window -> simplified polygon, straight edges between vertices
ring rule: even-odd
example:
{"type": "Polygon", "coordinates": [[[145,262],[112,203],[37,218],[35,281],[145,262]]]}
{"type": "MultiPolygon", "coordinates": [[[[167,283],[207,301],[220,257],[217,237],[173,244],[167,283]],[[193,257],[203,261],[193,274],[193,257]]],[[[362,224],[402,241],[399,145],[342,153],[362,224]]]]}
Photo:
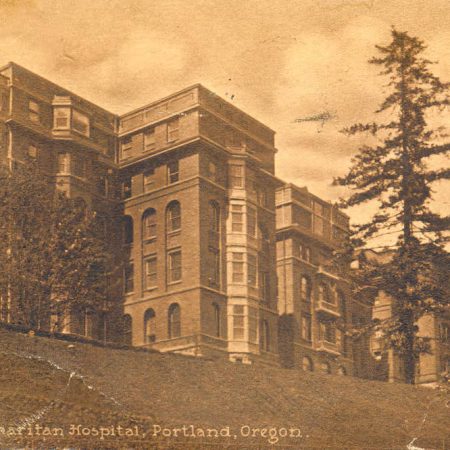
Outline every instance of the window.
{"type": "Polygon", "coordinates": [[[308,262],[311,262],[311,251],[309,247],[305,247],[304,250],[303,259],[308,262]]]}
{"type": "Polygon", "coordinates": [[[243,340],[244,338],[244,330],[245,332],[244,321],[245,317],[244,316],[244,306],[240,305],[234,305],[233,308],[233,339],[238,340],[243,340]]]}
{"type": "Polygon", "coordinates": [[[1,93],[0,96],[1,96],[0,101],[0,111],[5,112],[7,112],[9,109],[9,98],[7,94],[5,93],[1,93]]]}
{"type": "Polygon", "coordinates": [[[314,216],[314,221],[313,230],[315,234],[322,235],[324,234],[324,221],[321,217],[317,216],[314,216]]]}
{"type": "Polygon", "coordinates": [[[220,287],[220,254],[219,250],[215,248],[209,247],[209,285],[215,287],[220,287]]]}
{"type": "Polygon", "coordinates": [[[261,321],[260,332],[260,349],[266,352],[270,350],[270,341],[269,324],[267,320],[263,320],[261,321]]]}
{"type": "Polygon", "coordinates": [[[76,110],[73,110],[72,115],[72,129],[86,136],[89,136],[89,131],[90,124],[88,116],[76,110]]]}
{"type": "Polygon", "coordinates": [[[214,303],[213,305],[214,313],[214,334],[216,337],[220,337],[221,335],[221,321],[220,306],[214,303]]]}
{"type": "Polygon", "coordinates": [[[168,334],[169,338],[176,338],[181,336],[181,315],[180,306],[177,304],[173,304],[169,306],[168,317],[168,334]]]}
{"type": "Polygon", "coordinates": [[[310,302],[311,300],[311,291],[312,291],[311,287],[311,283],[308,277],[302,275],[301,280],[301,298],[306,302],[310,302]]]}
{"type": "Polygon", "coordinates": [[[171,184],[179,181],[179,163],[178,161],[174,161],[170,163],[169,163],[167,167],[168,184],[171,184]]]}
{"type": "Polygon", "coordinates": [[[144,261],[144,276],[145,274],[144,283],[144,288],[149,289],[153,288],[157,286],[157,259],[156,255],[148,256],[144,261]]]}
{"type": "Polygon", "coordinates": [[[307,341],[311,341],[312,339],[311,317],[311,316],[307,315],[303,315],[301,319],[301,325],[302,323],[301,331],[302,339],[306,340],[307,341]]]}
{"type": "Polygon", "coordinates": [[[96,180],[97,190],[98,193],[103,196],[107,196],[108,192],[108,180],[107,176],[103,175],[99,175],[96,180]]]}
{"type": "Polygon", "coordinates": [[[154,149],[156,145],[155,132],[155,128],[151,128],[144,131],[144,150],[146,151],[150,151],[154,149]]]}
{"type": "Polygon", "coordinates": [[[181,207],[179,201],[174,201],[168,204],[166,215],[167,223],[167,232],[173,232],[177,231],[181,229],[181,207]]]}
{"type": "Polygon", "coordinates": [[[126,199],[131,197],[132,195],[132,181],[130,177],[122,182],[122,195],[123,199],[126,199]]]}
{"type": "Polygon", "coordinates": [[[449,325],[445,323],[441,323],[439,328],[440,330],[440,339],[442,343],[450,343],[450,327],[449,325]]]}
{"type": "Polygon", "coordinates": [[[330,290],[328,286],[322,283],[319,286],[319,291],[318,293],[319,297],[319,301],[329,303],[331,303],[330,292],[330,290]]]}
{"type": "Polygon", "coordinates": [[[232,255],[232,279],[233,283],[243,283],[244,281],[244,270],[243,253],[239,252],[233,252],[232,255]]]}
{"type": "Polygon", "coordinates": [[[179,137],[179,120],[180,119],[176,118],[167,123],[167,141],[170,142],[177,140],[179,137]]]}
{"type": "Polygon", "coordinates": [[[317,202],[314,202],[313,207],[314,212],[319,215],[323,216],[323,213],[324,209],[323,205],[317,202]]]}
{"type": "Polygon", "coordinates": [[[257,196],[257,187],[256,182],[252,176],[248,176],[247,178],[246,185],[249,192],[250,193],[255,196],[257,196]]]}
{"type": "Polygon", "coordinates": [[[216,233],[220,233],[220,209],[217,203],[213,201],[212,200],[209,204],[209,220],[210,230],[216,233]]]}
{"type": "Polygon", "coordinates": [[[144,320],[144,337],[145,343],[152,343],[156,341],[156,336],[154,332],[155,328],[155,313],[153,309],[149,309],[145,311],[144,320]]]}
{"type": "Polygon", "coordinates": [[[180,249],[176,249],[178,250],[173,250],[168,252],[168,283],[180,281],[182,278],[182,254],[180,249]]]}
{"type": "Polygon", "coordinates": [[[338,305],[340,309],[342,317],[345,319],[346,317],[346,298],[343,292],[339,291],[337,293],[338,305]]]}
{"type": "Polygon", "coordinates": [[[132,150],[133,145],[131,136],[127,136],[122,139],[121,146],[121,154],[122,160],[131,156],[132,150]]]}
{"type": "Polygon", "coordinates": [[[66,174],[69,172],[68,161],[68,154],[66,153],[59,153],[58,156],[58,173],[61,173],[66,174]]]}
{"type": "Polygon", "coordinates": [[[27,156],[31,159],[32,159],[36,160],[38,157],[38,147],[34,144],[30,144],[28,147],[27,156]]]}
{"type": "Polygon", "coordinates": [[[261,187],[260,186],[257,190],[257,201],[259,205],[263,207],[267,207],[268,205],[267,196],[267,192],[265,188],[261,187]]]}
{"type": "Polygon", "coordinates": [[[35,123],[39,123],[40,121],[40,106],[38,102],[30,99],[28,109],[29,107],[29,119],[35,123]]]}
{"type": "Polygon", "coordinates": [[[249,335],[248,337],[251,343],[257,343],[258,335],[258,313],[256,309],[254,308],[250,308],[249,306],[248,311],[248,330],[249,335]]]}
{"type": "Polygon", "coordinates": [[[71,168],[73,175],[78,177],[83,178],[86,176],[86,162],[83,158],[78,155],[72,155],[71,164],[71,168]]]}
{"type": "Polygon", "coordinates": [[[255,209],[251,207],[247,207],[247,234],[254,237],[256,236],[256,211],[255,209]]]}
{"type": "Polygon", "coordinates": [[[143,190],[144,192],[148,192],[153,189],[153,187],[155,180],[154,178],[155,172],[154,168],[149,168],[144,172],[143,177],[143,190]]]}
{"type": "Polygon", "coordinates": [[[230,168],[230,179],[231,187],[234,188],[243,188],[243,179],[244,181],[243,174],[243,166],[239,165],[231,165],[230,168]]]}
{"type": "Polygon", "coordinates": [[[260,287],[260,296],[263,301],[267,303],[270,301],[270,282],[269,273],[267,272],[260,272],[260,277],[259,281],[260,287]]]}
{"type": "Polygon", "coordinates": [[[124,276],[124,287],[125,293],[132,293],[134,290],[134,266],[133,262],[130,262],[125,265],[124,276]]]}
{"type": "Polygon", "coordinates": [[[145,210],[143,217],[143,236],[144,240],[148,240],[155,239],[156,237],[157,222],[156,221],[156,211],[152,208],[145,210]]]}
{"type": "Polygon", "coordinates": [[[123,221],[123,234],[124,244],[128,245],[133,243],[133,219],[129,216],[124,216],[123,221]]]}
{"type": "Polygon", "coordinates": [[[303,260],[307,262],[311,262],[311,249],[308,247],[302,244],[299,244],[299,257],[303,260]]]}
{"type": "Polygon", "coordinates": [[[319,327],[321,340],[323,340],[330,343],[336,343],[336,328],[334,323],[330,322],[321,322],[319,327]]]}
{"type": "Polygon", "coordinates": [[[341,353],[345,356],[349,355],[348,354],[348,337],[346,336],[344,331],[340,331],[339,333],[340,337],[340,347],[341,353]]]}
{"type": "Polygon", "coordinates": [[[247,259],[248,265],[247,263],[248,271],[248,284],[251,286],[256,286],[257,282],[257,259],[256,255],[250,254],[247,255],[247,259]]]}
{"type": "Polygon", "coordinates": [[[214,181],[217,181],[217,166],[213,161],[209,161],[208,164],[208,175],[207,173],[208,178],[209,178],[214,181]]]}
{"type": "Polygon", "coordinates": [[[54,128],[57,129],[67,129],[69,128],[70,120],[70,109],[68,108],[55,108],[54,111],[54,128]]]}
{"type": "Polygon", "coordinates": [[[302,358],[302,367],[303,371],[308,371],[312,372],[314,369],[312,359],[306,356],[302,358]]]}
{"type": "Polygon", "coordinates": [[[331,367],[329,363],[328,362],[324,362],[320,364],[320,369],[322,373],[327,374],[331,374],[331,367]]]}
{"type": "Polygon", "coordinates": [[[241,205],[230,205],[232,206],[232,210],[231,214],[232,218],[232,232],[237,232],[241,233],[243,230],[243,206],[241,205]]]}
{"type": "Polygon", "coordinates": [[[122,316],[121,326],[122,330],[123,342],[126,345],[131,346],[132,344],[132,319],[130,315],[126,314],[127,315],[122,316]]]}

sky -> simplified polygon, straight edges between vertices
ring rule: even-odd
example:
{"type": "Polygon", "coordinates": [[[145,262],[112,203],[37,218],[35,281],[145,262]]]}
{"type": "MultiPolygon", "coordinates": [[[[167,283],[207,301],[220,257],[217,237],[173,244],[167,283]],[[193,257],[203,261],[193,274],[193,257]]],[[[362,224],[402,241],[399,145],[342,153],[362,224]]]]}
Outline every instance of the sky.
{"type": "MultiPolygon", "coordinates": [[[[270,0],[188,0],[0,0],[0,65],[14,61],[115,113],[123,113],[198,82],[264,123],[276,131],[276,174],[282,179],[303,186],[327,200],[335,201],[346,192],[331,185],[333,178],[346,172],[360,142],[342,135],[341,128],[360,121],[373,121],[375,111],[385,95],[384,79],[377,74],[378,69],[366,61],[376,54],[375,45],[389,44],[392,25],[424,40],[428,46],[428,56],[437,62],[433,72],[450,82],[450,2],[446,0],[270,0]],[[319,116],[328,120],[310,120],[319,116]]],[[[450,214],[448,198],[449,184],[436,188],[435,209],[450,214]]]]}

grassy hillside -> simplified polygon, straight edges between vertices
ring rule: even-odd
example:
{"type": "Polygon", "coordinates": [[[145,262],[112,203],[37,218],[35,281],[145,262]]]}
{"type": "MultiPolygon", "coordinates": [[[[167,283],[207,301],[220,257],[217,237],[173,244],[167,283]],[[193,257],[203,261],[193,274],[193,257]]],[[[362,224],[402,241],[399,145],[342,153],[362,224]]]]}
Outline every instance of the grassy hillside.
{"type": "Polygon", "coordinates": [[[429,448],[450,448],[450,408],[446,406],[450,397],[442,391],[291,370],[248,366],[155,353],[104,348],[0,330],[0,449],[24,445],[48,448],[52,445],[91,448],[238,448],[270,448],[269,439],[281,448],[346,448],[383,449],[404,448],[416,437],[415,446],[429,448]],[[229,427],[230,436],[216,437],[212,430],[209,437],[184,437],[181,430],[169,437],[153,436],[154,424],[169,428],[192,424],[201,429],[229,427]],[[118,435],[118,424],[131,435],[119,437],[106,436],[107,430],[116,425],[114,432],[118,435]],[[249,428],[240,429],[246,425],[257,429],[273,428],[277,431],[255,432],[256,437],[246,436],[249,428]],[[104,428],[104,440],[99,440],[100,427],[104,428]],[[76,435],[70,435],[71,425],[81,425],[72,429],[76,435]],[[81,435],[82,429],[87,427],[86,436],[81,435]],[[283,436],[284,428],[288,429],[288,436],[283,436]],[[298,437],[297,428],[301,429],[302,437],[298,437]],[[49,428],[36,429],[36,425],[49,428]]]}

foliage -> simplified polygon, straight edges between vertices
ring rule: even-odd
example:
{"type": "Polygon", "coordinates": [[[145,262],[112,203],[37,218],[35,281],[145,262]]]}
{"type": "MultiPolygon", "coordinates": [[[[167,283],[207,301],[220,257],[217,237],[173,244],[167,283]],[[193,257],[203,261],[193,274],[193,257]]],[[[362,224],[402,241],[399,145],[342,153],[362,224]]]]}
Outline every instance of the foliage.
{"type": "Polygon", "coordinates": [[[416,322],[422,315],[441,311],[448,303],[448,279],[443,275],[448,263],[448,255],[445,249],[450,218],[442,217],[430,209],[434,183],[450,178],[450,170],[446,168],[433,168],[438,162],[447,161],[450,144],[444,142],[446,135],[443,128],[430,126],[437,120],[431,111],[444,111],[449,104],[448,89],[450,85],[442,82],[430,70],[431,62],[422,56],[426,48],[423,42],[405,32],[400,32],[392,29],[392,43],[386,46],[376,46],[379,55],[368,62],[382,68],[380,75],[387,77],[389,94],[376,112],[382,121],[365,124],[358,123],[344,130],[349,135],[364,133],[369,144],[362,146],[353,160],[349,172],[343,177],[336,179],[334,183],[351,188],[351,195],[341,204],[346,208],[377,201],[378,210],[367,222],[357,225],[353,231],[352,240],[345,257],[350,258],[349,250],[361,249],[370,247],[370,243],[388,235],[397,235],[395,246],[380,245],[381,253],[380,258],[365,259],[354,272],[355,292],[374,298],[381,291],[385,291],[394,301],[396,314],[382,325],[390,346],[394,348],[403,356],[407,381],[413,383],[417,354],[427,350],[426,342],[418,337],[416,322]]]}
{"type": "Polygon", "coordinates": [[[0,244],[0,284],[3,297],[11,300],[12,309],[10,313],[16,322],[32,328],[52,328],[56,331],[61,331],[64,320],[70,310],[98,309],[106,299],[106,269],[108,265],[108,253],[100,234],[98,221],[93,213],[88,211],[84,202],[67,198],[63,193],[55,190],[52,181],[42,173],[32,160],[9,171],[6,167],[0,167],[0,231],[3,237],[0,244]]]}

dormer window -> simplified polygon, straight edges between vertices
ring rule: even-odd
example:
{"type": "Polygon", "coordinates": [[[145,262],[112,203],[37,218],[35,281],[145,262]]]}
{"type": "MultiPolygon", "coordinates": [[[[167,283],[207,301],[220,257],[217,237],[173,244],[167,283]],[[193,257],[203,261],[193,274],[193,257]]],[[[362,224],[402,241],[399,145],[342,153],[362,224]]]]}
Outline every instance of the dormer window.
{"type": "Polygon", "coordinates": [[[70,108],[55,108],[54,111],[54,128],[57,129],[68,129],[70,124],[70,108]]]}

